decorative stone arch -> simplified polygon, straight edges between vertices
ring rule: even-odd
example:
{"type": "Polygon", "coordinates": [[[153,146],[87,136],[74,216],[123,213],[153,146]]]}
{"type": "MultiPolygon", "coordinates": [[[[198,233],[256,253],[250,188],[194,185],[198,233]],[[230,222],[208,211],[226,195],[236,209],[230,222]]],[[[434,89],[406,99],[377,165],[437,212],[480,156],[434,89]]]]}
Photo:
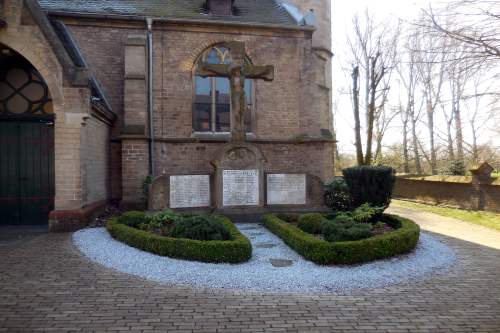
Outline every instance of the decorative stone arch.
{"type": "MultiPolygon", "coordinates": [[[[210,39],[205,41],[195,48],[189,53],[189,61],[191,65],[191,70],[193,74],[196,70],[196,66],[200,57],[202,56],[204,52],[217,45],[228,43],[234,41],[241,41],[233,38],[219,38],[217,39],[210,39]]],[[[252,50],[246,49],[246,54],[251,62],[255,58],[255,54],[253,54],[252,50]]]]}

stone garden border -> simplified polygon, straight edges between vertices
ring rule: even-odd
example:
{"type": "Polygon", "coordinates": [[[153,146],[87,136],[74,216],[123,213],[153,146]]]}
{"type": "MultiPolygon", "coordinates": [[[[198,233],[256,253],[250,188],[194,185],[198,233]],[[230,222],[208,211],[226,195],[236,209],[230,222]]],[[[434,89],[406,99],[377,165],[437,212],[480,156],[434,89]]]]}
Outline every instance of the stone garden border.
{"type": "Polygon", "coordinates": [[[223,241],[203,241],[181,238],[166,237],[147,232],[118,223],[117,219],[110,219],[107,224],[107,229],[111,236],[116,239],[138,249],[159,255],[180,259],[214,263],[240,263],[248,261],[252,255],[252,247],[250,242],[236,227],[228,218],[221,217],[222,223],[227,227],[231,234],[231,240],[223,241]]]}
{"type": "Polygon", "coordinates": [[[420,233],[420,229],[418,225],[410,220],[398,216],[385,214],[386,220],[385,222],[394,227],[400,226],[397,230],[384,234],[357,241],[351,241],[331,243],[324,240],[319,239],[312,235],[301,230],[295,226],[279,218],[276,215],[270,214],[263,217],[263,222],[266,228],[279,237],[290,247],[306,259],[321,265],[344,264],[357,264],[387,258],[412,251],[416,246],[418,242],[420,233]]]}

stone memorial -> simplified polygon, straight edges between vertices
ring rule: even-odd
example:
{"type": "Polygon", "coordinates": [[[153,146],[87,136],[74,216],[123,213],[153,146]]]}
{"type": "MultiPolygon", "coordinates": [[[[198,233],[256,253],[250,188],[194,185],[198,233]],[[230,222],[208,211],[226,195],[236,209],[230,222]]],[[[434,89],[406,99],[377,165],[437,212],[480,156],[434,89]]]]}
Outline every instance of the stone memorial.
{"type": "Polygon", "coordinates": [[[223,206],[236,206],[259,205],[259,170],[223,170],[223,206]]]}
{"type": "Polygon", "coordinates": [[[306,205],[306,174],[267,174],[267,205],[306,205]]]}
{"type": "Polygon", "coordinates": [[[170,208],[191,208],[208,207],[211,205],[210,196],[210,175],[175,175],[170,177],[170,208]]]}
{"type": "Polygon", "coordinates": [[[230,142],[217,151],[215,160],[212,162],[215,168],[215,203],[217,209],[242,206],[264,206],[264,180],[263,165],[266,159],[258,148],[251,144],[243,142],[230,142]]]}
{"type": "Polygon", "coordinates": [[[231,53],[232,61],[229,65],[204,63],[199,70],[199,75],[203,77],[227,77],[230,83],[231,95],[231,141],[216,152],[216,157],[212,163],[215,168],[215,200],[216,208],[238,208],[250,206],[255,207],[264,207],[264,180],[263,165],[266,159],[258,147],[245,141],[246,137],[244,120],[247,109],[244,85],[246,79],[261,79],[267,81],[274,81],[274,66],[256,66],[245,63],[245,44],[241,42],[229,42],[228,46],[231,53]]]}

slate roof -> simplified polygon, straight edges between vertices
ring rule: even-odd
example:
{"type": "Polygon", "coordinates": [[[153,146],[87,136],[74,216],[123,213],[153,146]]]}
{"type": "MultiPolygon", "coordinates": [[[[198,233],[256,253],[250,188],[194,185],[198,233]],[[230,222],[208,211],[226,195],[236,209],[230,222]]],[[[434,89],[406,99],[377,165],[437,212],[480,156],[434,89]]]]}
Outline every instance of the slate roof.
{"type": "Polygon", "coordinates": [[[89,14],[140,17],[148,17],[166,19],[171,19],[193,21],[209,21],[223,23],[228,23],[251,24],[290,27],[299,27],[299,24],[277,0],[236,0],[234,5],[235,7],[235,14],[230,16],[218,16],[207,13],[204,7],[206,0],[38,0],[42,8],[48,12],[57,13],[89,14]]]}

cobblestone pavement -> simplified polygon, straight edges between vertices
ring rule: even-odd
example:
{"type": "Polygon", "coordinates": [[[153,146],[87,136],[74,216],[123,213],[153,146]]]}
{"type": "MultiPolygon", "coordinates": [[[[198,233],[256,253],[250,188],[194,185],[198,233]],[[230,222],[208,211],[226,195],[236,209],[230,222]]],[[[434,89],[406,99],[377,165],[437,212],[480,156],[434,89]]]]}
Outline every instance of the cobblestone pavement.
{"type": "Polygon", "coordinates": [[[378,289],[359,291],[343,295],[262,294],[237,291],[204,290],[153,283],[107,269],[90,262],[73,247],[70,234],[45,234],[0,247],[0,332],[88,332],[92,331],[167,332],[374,332],[500,332],[500,251],[494,248],[456,238],[435,233],[438,237],[456,251],[459,261],[450,271],[423,281],[378,289]]]}

